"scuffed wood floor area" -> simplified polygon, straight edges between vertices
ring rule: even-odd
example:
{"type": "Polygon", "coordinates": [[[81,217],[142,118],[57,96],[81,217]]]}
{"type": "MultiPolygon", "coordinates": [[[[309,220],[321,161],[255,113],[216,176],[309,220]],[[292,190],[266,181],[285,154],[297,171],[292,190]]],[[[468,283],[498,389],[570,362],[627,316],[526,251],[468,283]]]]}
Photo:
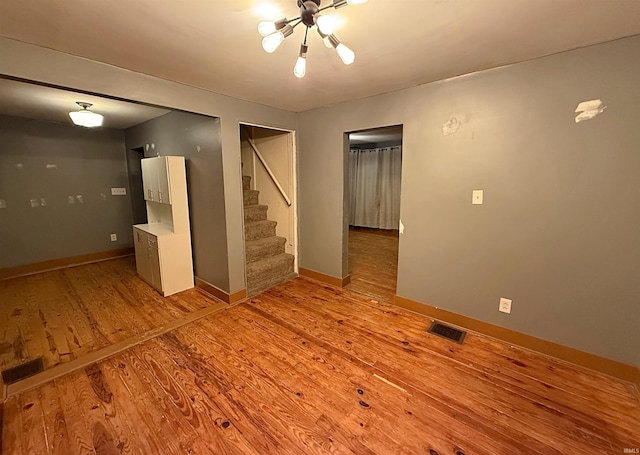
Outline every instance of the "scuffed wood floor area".
{"type": "Polygon", "coordinates": [[[135,260],[133,256],[0,281],[0,371],[9,368],[42,355],[45,369],[67,362],[162,326],[203,308],[215,302],[194,289],[164,298],[136,275],[135,260]]]}
{"type": "Polygon", "coordinates": [[[349,262],[350,284],[346,286],[346,289],[361,293],[372,297],[380,301],[392,303],[396,292],[397,280],[398,246],[399,242],[398,231],[353,227],[349,228],[349,262]]]}
{"type": "Polygon", "coordinates": [[[274,288],[247,302],[231,307],[9,400],[4,405],[3,444],[4,454],[117,454],[121,453],[166,454],[466,454],[619,454],[640,447],[640,404],[631,385],[470,332],[461,346],[425,333],[430,321],[425,317],[351,293],[299,278],[274,288]]]}

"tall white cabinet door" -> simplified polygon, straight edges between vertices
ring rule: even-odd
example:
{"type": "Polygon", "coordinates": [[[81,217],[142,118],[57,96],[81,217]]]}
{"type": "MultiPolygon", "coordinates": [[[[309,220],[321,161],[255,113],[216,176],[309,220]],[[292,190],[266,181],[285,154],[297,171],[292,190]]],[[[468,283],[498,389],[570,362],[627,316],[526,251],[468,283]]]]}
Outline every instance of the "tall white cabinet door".
{"type": "Polygon", "coordinates": [[[157,185],[156,189],[158,196],[157,201],[163,203],[167,204],[171,204],[171,196],[170,179],[169,172],[168,161],[167,157],[159,157],[155,162],[157,178],[157,185]]]}
{"type": "Polygon", "coordinates": [[[158,178],[153,176],[156,174],[154,160],[141,159],[141,165],[143,180],[144,199],[148,201],[155,201],[158,199],[154,199],[154,187],[153,182],[158,178]]]}

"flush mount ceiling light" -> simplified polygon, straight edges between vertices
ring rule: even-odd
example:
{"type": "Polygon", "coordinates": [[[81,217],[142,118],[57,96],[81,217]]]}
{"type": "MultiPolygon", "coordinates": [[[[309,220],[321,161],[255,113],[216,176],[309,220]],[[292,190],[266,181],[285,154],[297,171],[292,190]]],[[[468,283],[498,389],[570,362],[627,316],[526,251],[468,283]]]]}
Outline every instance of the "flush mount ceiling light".
{"type": "Polygon", "coordinates": [[[102,125],[103,121],[103,116],[88,110],[88,108],[92,106],[92,103],[82,102],[75,102],[84,109],[81,110],[69,112],[69,115],[74,124],[85,127],[98,127],[102,125]]]}
{"type": "Polygon", "coordinates": [[[294,75],[299,78],[303,78],[306,72],[307,38],[309,30],[316,25],[318,33],[327,47],[336,49],[338,55],[347,66],[355,61],[355,53],[337,39],[333,33],[334,21],[331,16],[319,14],[330,8],[337,9],[352,4],[364,3],[368,0],[334,0],[330,5],[320,8],[321,0],[297,0],[297,4],[300,9],[300,15],[292,20],[284,18],[277,21],[264,21],[259,23],[258,28],[259,33],[263,36],[262,45],[266,52],[271,53],[277,49],[284,39],[293,33],[295,27],[302,23],[306,26],[303,44],[301,44],[299,56],[294,67],[294,75]]]}

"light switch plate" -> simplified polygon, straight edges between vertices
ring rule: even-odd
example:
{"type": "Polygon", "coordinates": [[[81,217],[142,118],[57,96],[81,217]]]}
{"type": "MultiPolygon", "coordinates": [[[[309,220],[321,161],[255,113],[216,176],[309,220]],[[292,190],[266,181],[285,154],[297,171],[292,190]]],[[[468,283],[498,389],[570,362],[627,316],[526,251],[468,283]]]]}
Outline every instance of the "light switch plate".
{"type": "Polygon", "coordinates": [[[111,188],[111,194],[115,196],[116,195],[126,195],[126,188],[111,188]]]}
{"type": "Polygon", "coordinates": [[[483,203],[483,190],[473,190],[472,195],[472,204],[475,205],[482,205],[483,203]]]}

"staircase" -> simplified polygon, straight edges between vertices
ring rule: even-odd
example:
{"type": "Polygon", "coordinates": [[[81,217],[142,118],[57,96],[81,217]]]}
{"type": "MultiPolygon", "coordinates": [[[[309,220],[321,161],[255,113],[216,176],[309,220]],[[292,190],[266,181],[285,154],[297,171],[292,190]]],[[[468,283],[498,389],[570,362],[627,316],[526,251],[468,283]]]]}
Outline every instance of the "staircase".
{"type": "Polygon", "coordinates": [[[276,222],[267,219],[268,206],[258,204],[259,191],[250,189],[251,176],[243,176],[243,195],[245,235],[246,270],[247,288],[247,295],[251,297],[267,289],[297,276],[294,272],[294,256],[285,252],[286,238],[276,236],[276,222]]]}

